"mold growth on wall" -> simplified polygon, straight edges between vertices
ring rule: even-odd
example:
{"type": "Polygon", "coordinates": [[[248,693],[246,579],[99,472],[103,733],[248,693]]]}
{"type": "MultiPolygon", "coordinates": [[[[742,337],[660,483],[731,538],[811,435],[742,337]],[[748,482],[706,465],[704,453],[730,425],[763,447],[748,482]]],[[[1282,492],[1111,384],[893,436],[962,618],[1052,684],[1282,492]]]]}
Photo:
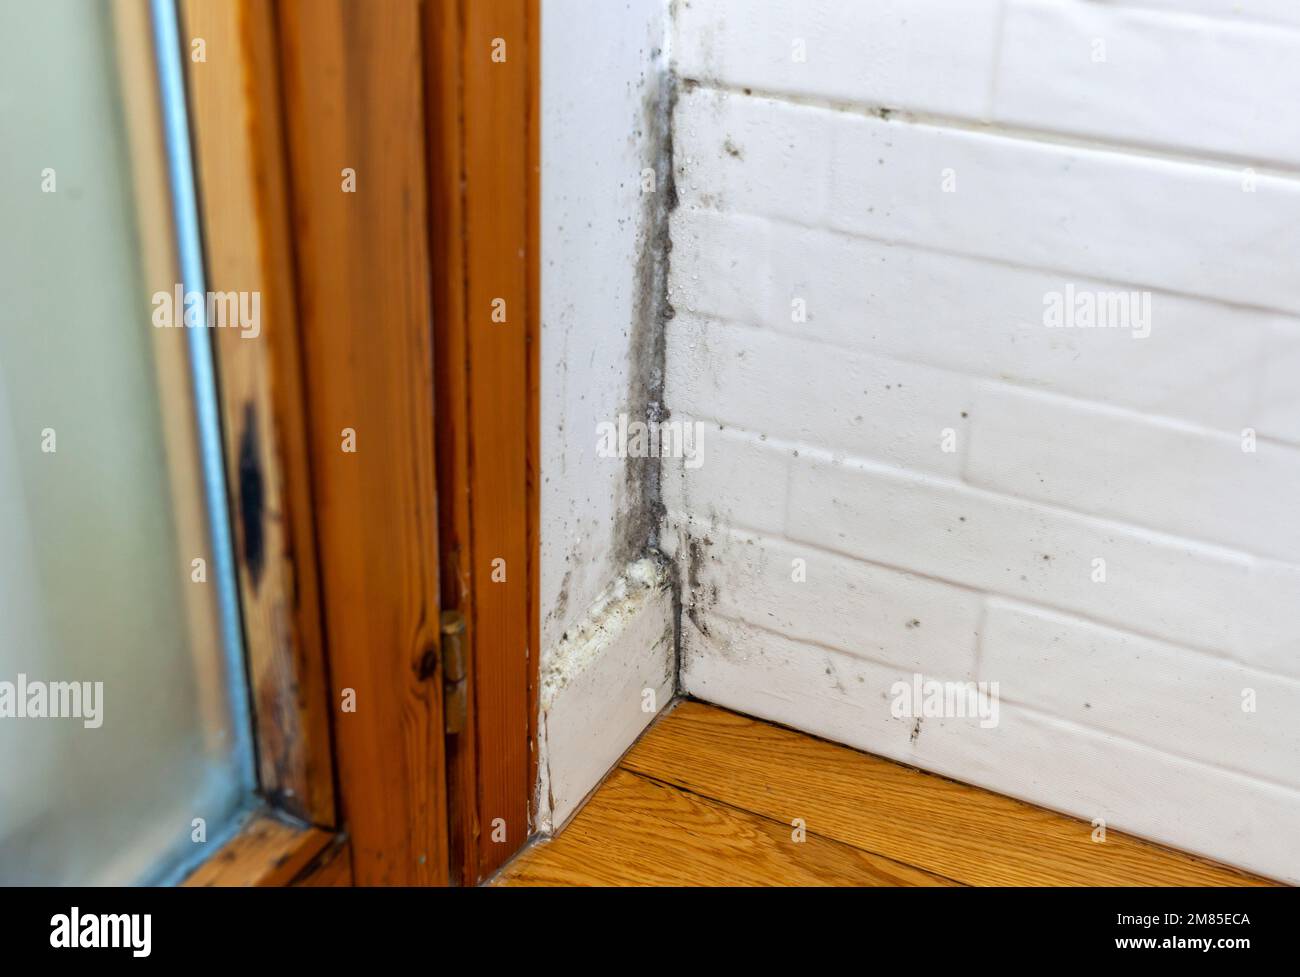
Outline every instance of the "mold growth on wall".
{"type": "Polygon", "coordinates": [[[544,832],[564,821],[676,692],[676,583],[658,549],[662,513],[659,453],[627,438],[612,452],[603,431],[664,422],[665,330],[674,313],[667,296],[669,217],[676,203],[670,126],[675,98],[668,53],[668,0],[631,0],[618,4],[591,4],[583,0],[549,0],[542,8],[542,210],[540,694],[537,829],[544,832]]]}
{"type": "MultiPolygon", "coordinates": [[[[668,420],[671,415],[663,400],[667,324],[675,313],[668,296],[668,276],[671,257],[670,216],[677,204],[673,159],[671,122],[675,100],[675,80],[667,65],[659,64],[654,82],[646,87],[642,109],[646,156],[642,176],[641,240],[636,264],[634,313],[628,349],[629,385],[626,413],[630,417],[654,425],[668,420]],[[653,190],[644,191],[651,174],[653,190]]],[[[622,504],[614,528],[614,551],[619,562],[629,562],[658,547],[660,526],[664,515],[660,489],[661,459],[656,455],[648,457],[627,457],[625,462],[622,504]]]]}
{"type": "Polygon", "coordinates": [[[653,556],[634,562],[609,586],[566,633],[541,674],[540,717],[541,760],[536,804],[538,830],[548,832],[564,823],[675,692],[674,625],[668,567],[663,557],[653,556]]]}
{"type": "Polygon", "coordinates": [[[600,446],[601,425],[662,418],[663,325],[670,313],[665,302],[667,219],[674,198],[668,139],[671,87],[667,48],[667,0],[629,0],[625,3],[592,5],[582,0],[550,0],[542,7],[541,436],[541,655],[545,660],[561,637],[615,577],[657,544],[658,459],[614,456],[600,446]],[[654,179],[653,192],[642,192],[646,173],[654,179]]]}
{"type": "Polygon", "coordinates": [[[667,585],[666,561],[662,557],[650,556],[630,564],[626,573],[615,580],[588,609],[587,614],[564,634],[561,640],[561,651],[543,671],[541,678],[540,698],[544,712],[556,699],[619,635],[657,591],[662,591],[667,585]]]}

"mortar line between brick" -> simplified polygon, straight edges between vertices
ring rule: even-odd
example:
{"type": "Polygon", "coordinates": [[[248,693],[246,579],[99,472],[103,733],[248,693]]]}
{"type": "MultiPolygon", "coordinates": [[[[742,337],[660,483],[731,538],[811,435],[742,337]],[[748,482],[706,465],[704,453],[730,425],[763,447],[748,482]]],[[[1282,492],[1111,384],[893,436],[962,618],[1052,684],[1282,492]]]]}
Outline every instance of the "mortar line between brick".
{"type": "Polygon", "coordinates": [[[707,90],[747,99],[763,99],[795,106],[828,111],[876,121],[884,125],[916,125],[1077,150],[1126,158],[1137,158],[1222,171],[1239,177],[1243,169],[1250,168],[1259,176],[1267,176],[1293,183],[1300,182],[1300,163],[1290,164],[1277,160],[1239,156],[1212,156],[1155,145],[1025,126],[1001,121],[984,122],[973,118],[907,108],[876,102],[861,102],[814,95],[806,95],[681,75],[684,91],[707,90]]]}

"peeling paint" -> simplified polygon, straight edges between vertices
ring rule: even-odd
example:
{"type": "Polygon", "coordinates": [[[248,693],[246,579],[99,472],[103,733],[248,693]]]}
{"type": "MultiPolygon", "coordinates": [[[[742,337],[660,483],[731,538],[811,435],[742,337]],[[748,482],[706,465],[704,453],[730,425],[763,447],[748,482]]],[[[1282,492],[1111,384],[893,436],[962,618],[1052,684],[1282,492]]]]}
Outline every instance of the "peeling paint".
{"type": "Polygon", "coordinates": [[[558,692],[565,688],[574,676],[588,667],[618,635],[629,619],[635,616],[657,591],[661,591],[669,585],[666,564],[661,557],[653,556],[635,562],[598,597],[582,619],[570,628],[544,664],[541,681],[541,705],[544,712],[552,705],[558,692]]]}
{"type": "Polygon", "coordinates": [[[539,730],[541,753],[535,806],[537,830],[546,833],[556,829],[570,817],[655,715],[669,704],[675,692],[675,636],[668,565],[661,557],[648,557],[630,564],[565,635],[544,666],[541,680],[539,730]]]}

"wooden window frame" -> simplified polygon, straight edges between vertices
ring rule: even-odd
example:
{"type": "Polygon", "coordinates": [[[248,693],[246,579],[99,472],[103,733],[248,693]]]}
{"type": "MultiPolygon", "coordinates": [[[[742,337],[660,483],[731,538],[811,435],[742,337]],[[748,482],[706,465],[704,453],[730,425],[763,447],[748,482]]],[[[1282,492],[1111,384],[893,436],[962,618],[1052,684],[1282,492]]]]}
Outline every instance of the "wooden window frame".
{"type": "Polygon", "coordinates": [[[539,0],[432,0],[424,6],[431,202],[437,413],[440,419],[439,464],[444,606],[463,611],[471,654],[471,691],[467,732],[449,740],[449,785],[454,878],[468,885],[487,879],[527,842],[535,819],[539,661],[538,563],[539,543],[539,356],[540,14],[539,0]],[[492,322],[493,299],[505,299],[506,323],[492,322]],[[504,560],[505,581],[492,577],[498,559],[504,560]]]}
{"type": "Polygon", "coordinates": [[[334,789],[303,392],[292,259],[286,221],[287,191],[279,101],[274,72],[256,70],[273,56],[269,9],[262,3],[181,0],[185,34],[205,40],[207,62],[186,61],[196,174],[203,202],[206,265],[210,290],[259,292],[261,297],[261,335],[246,339],[235,329],[213,329],[244,629],[261,790],[270,805],[311,825],[334,826],[334,789]]]}
{"type": "MultiPolygon", "coordinates": [[[[307,573],[285,579],[295,560],[287,534],[272,529],[270,559],[259,562],[260,594],[246,555],[241,557],[238,572],[252,692],[256,692],[254,722],[264,806],[248,815],[237,834],[188,876],[184,885],[280,885],[313,865],[334,839],[333,776],[324,701],[311,696],[323,659],[303,645],[319,648],[319,629],[300,631],[298,618],[310,625],[315,610],[314,571],[310,530],[305,536],[307,573]]],[[[173,204],[167,174],[152,20],[147,0],[113,0],[112,12],[146,292],[168,291],[181,279],[173,204]]],[[[169,483],[177,498],[201,498],[200,461],[192,420],[194,406],[185,336],[176,330],[152,330],[159,394],[167,408],[162,415],[169,483]]],[[[191,639],[200,665],[198,708],[209,715],[208,729],[220,728],[224,682],[223,653],[213,649],[221,631],[214,607],[195,590],[187,608],[191,639]]],[[[266,346],[253,344],[240,351],[219,340],[213,344],[218,362],[224,351],[222,401],[227,404],[246,391],[259,407],[270,404],[266,346]]],[[[195,165],[220,188],[222,200],[209,202],[240,209],[248,207],[249,175],[234,164],[251,155],[213,154],[211,138],[196,150],[195,165]]],[[[208,264],[220,280],[247,277],[248,269],[230,260],[230,249],[247,246],[251,255],[262,255],[256,235],[264,226],[253,222],[235,234],[229,221],[216,220],[212,228],[219,251],[208,264]]],[[[203,103],[203,127],[210,136],[230,121],[219,113],[242,106],[243,98],[229,99],[219,85],[239,76],[188,78],[194,96],[203,103]]],[[[177,530],[181,563],[205,549],[209,538],[205,517],[183,511],[177,530]]],[[[276,477],[292,468],[292,461],[269,460],[260,452],[250,461],[276,477]]],[[[237,453],[229,441],[230,417],[225,418],[230,485],[236,485],[237,453]]],[[[219,19],[203,27],[216,40],[228,26],[219,19]]],[[[268,488],[272,504],[282,504],[276,481],[268,488]]],[[[246,132],[236,130],[239,152],[248,150],[246,132]]],[[[293,513],[310,520],[310,506],[295,505],[293,513]]]]}
{"type": "Polygon", "coordinates": [[[327,0],[180,0],[184,37],[205,39],[206,61],[187,63],[194,156],[203,210],[208,288],[261,292],[261,338],[214,330],[262,808],[187,884],[297,884],[318,874],[324,884],[474,884],[489,877],[529,840],[535,811],[538,669],[539,5],[537,0],[389,0],[381,7],[327,0]],[[463,615],[468,664],[465,726],[444,738],[441,611],[463,615]],[[342,168],[354,170],[360,196],[341,192],[342,168]],[[356,430],[357,454],[339,450],[344,427],[356,430]],[[343,689],[356,692],[356,713],[339,710],[343,689]],[[506,322],[493,322],[493,299],[506,300],[506,322]],[[505,61],[492,58],[498,39],[505,43],[505,61]]]}

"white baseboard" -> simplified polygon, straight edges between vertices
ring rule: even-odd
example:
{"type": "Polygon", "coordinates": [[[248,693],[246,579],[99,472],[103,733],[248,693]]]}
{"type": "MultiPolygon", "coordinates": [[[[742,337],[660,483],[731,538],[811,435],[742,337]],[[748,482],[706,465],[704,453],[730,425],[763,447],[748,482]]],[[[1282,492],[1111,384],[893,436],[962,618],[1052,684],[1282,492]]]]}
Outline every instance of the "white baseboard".
{"type": "Polygon", "coordinates": [[[645,728],[672,699],[675,683],[674,619],[672,594],[664,568],[650,558],[632,563],[542,661],[539,728],[539,777],[536,831],[547,834],[563,826],[645,728]]]}

